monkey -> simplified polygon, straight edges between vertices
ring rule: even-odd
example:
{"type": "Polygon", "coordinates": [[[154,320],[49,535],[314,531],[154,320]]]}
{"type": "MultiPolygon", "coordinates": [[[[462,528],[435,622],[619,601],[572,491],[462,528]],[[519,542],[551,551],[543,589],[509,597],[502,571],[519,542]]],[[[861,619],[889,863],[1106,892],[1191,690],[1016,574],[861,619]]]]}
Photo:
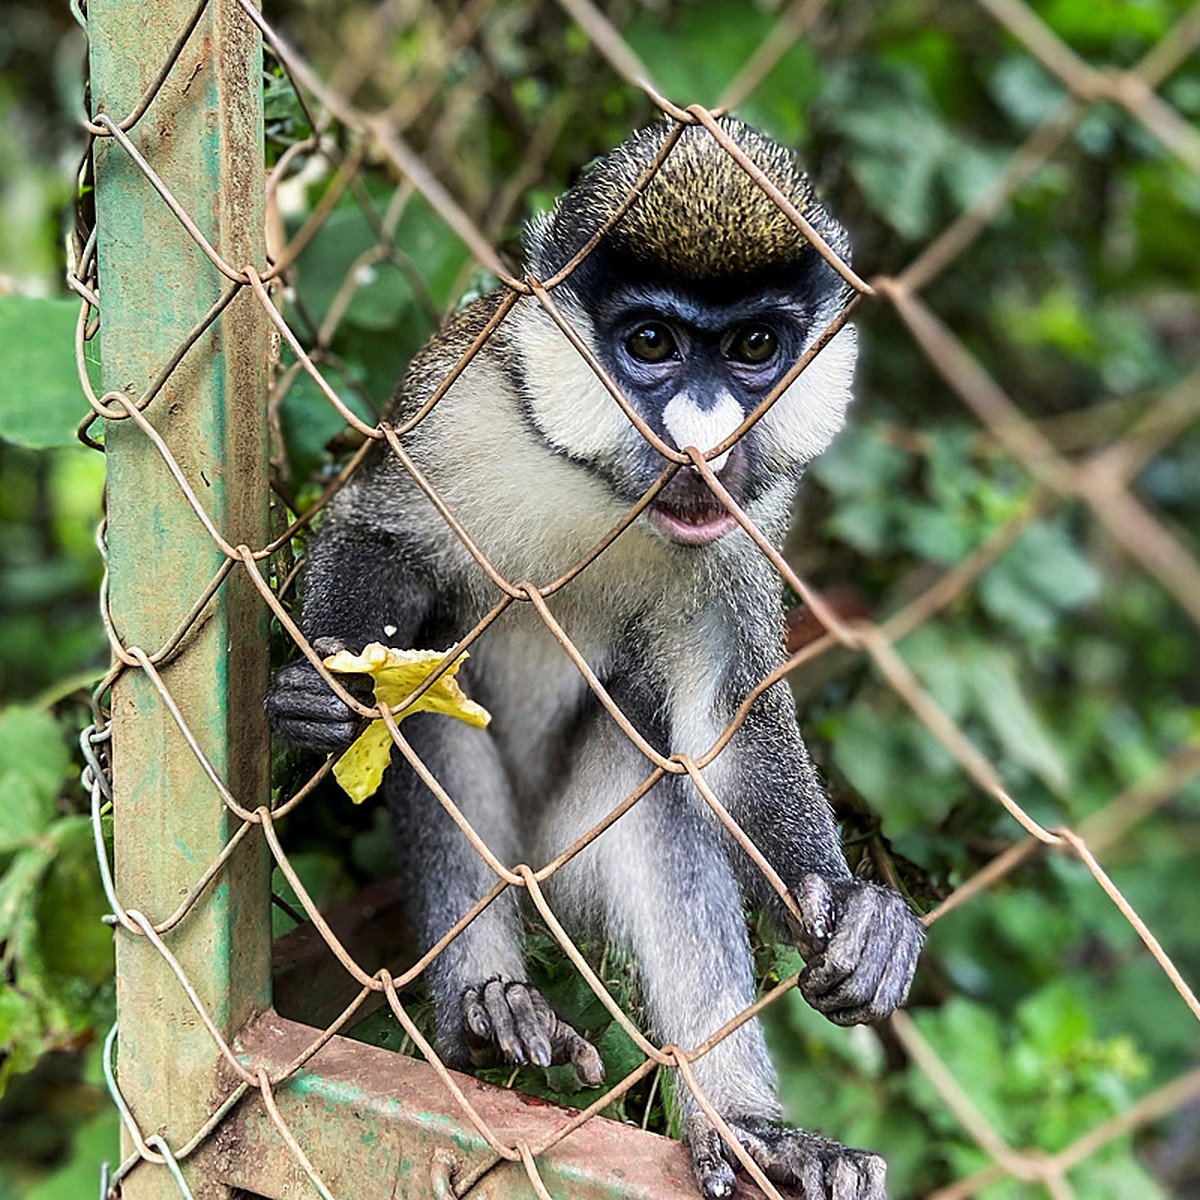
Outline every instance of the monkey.
{"type": "MultiPolygon", "coordinates": [[[[804,744],[786,681],[763,688],[702,777],[789,890],[800,924],[685,774],[668,773],[543,883],[547,900],[569,930],[606,937],[632,954],[654,1037],[687,1050],[700,1044],[755,1000],[745,903],[764,911],[807,961],[797,986],[809,1004],[841,1026],[881,1020],[906,1000],[922,941],[922,925],[895,890],[850,874],[829,800],[804,744]]],[[[553,301],[644,423],[669,448],[711,453],[746,420],[844,306],[845,284],[812,243],[704,127],[686,126],[654,175],[643,179],[673,127],[668,120],[641,129],[592,164],[524,234],[527,273],[541,281],[580,259],[553,288],[553,301]]],[[[504,580],[546,582],[560,577],[606,537],[668,467],[534,295],[522,295],[437,403],[401,439],[409,458],[504,580]]],[[[778,573],[692,465],[683,465],[610,546],[545,603],[604,688],[646,742],[662,755],[703,756],[756,687],[783,663],[783,589],[778,573]]],[[[405,719],[403,735],[494,854],[507,865],[548,863],[637,789],[651,768],[529,603],[512,603],[473,644],[462,678],[494,717],[486,731],[422,712],[405,719]]],[[[304,567],[301,629],[319,654],[379,641],[396,647],[452,647],[494,606],[501,593],[398,458],[378,443],[312,537],[304,567]]],[[[428,964],[439,1048],[451,1066],[570,1063],[584,1085],[600,1085],[604,1067],[594,1047],[559,1016],[526,977],[516,889],[506,888],[428,964]]],[[[749,1019],[692,1062],[696,1083],[733,1135],[773,1182],[800,1188],[807,1200],[885,1200],[883,1158],[782,1124],[774,1072],[757,1019],[749,1019]]],[[[742,437],[709,458],[710,469],[775,548],[783,542],[800,476],[845,422],[856,356],[856,330],[845,324],[742,437]]],[[[496,876],[413,769],[396,756],[383,779],[413,931],[424,952],[496,884],[496,876]]],[[[348,745],[362,724],[303,658],[278,670],[266,701],[275,731],[304,750],[334,753],[348,745]]],[[[385,415],[397,425],[418,412],[498,312],[501,287],[461,308],[414,358],[385,415]]],[[[788,149],[732,116],[718,124],[841,258],[849,241],[788,149]]],[[[671,1100],[705,1200],[732,1196],[739,1160],[686,1085],[676,1078],[671,1100]]]]}

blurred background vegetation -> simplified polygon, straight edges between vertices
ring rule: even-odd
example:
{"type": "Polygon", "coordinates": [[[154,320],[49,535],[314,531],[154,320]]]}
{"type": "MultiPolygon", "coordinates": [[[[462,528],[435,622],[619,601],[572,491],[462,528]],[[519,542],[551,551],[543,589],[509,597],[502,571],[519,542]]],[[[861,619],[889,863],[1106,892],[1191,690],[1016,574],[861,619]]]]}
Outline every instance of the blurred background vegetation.
{"type": "MultiPolygon", "coordinates": [[[[0,1198],[95,1195],[101,1158],[116,1158],[116,1121],[103,1095],[98,1044],[112,1016],[111,939],[94,870],[74,745],[107,654],[95,607],[103,458],[73,438],[84,405],[74,384],[71,338],[77,309],[60,282],[77,174],[83,35],[65,4],[9,0],[0,34],[0,646],[0,1198]]],[[[811,470],[799,507],[792,561],[846,613],[884,618],[1021,513],[1024,531],[965,595],[899,642],[906,663],[994,763],[1018,801],[1044,825],[1078,825],[1200,738],[1197,631],[1160,587],[1126,559],[1079,506],[1048,504],[1028,472],[968,416],[884,306],[863,306],[858,321],[864,349],[852,426],[811,470]]],[[[1200,180],[1115,106],[1100,105],[976,242],[929,286],[925,297],[1062,451],[1084,456],[1138,432],[1138,492],[1186,546],[1200,554],[1200,429],[1194,419],[1153,436],[1164,396],[1195,414],[1200,315],[1200,180]]],[[[918,1026],[1009,1144],[1053,1152],[1200,1061],[1198,1026],[1131,930],[1076,859],[1039,857],[934,926],[913,1004],[918,1026]]],[[[850,228],[861,275],[897,272],[994,180],[1020,142],[1064,100],[1063,89],[977,6],[922,0],[834,0],[736,108],[740,115],[800,149],[823,194],[850,228]]],[[[587,162],[654,115],[553,3],[516,0],[461,6],[427,0],[293,0],[265,5],[326,80],[363,107],[391,106],[414,146],[488,235],[516,256],[521,225],[587,162]]],[[[1016,824],[975,788],[863,660],[837,651],[798,674],[802,722],[843,819],[852,855],[899,881],[924,910],[1019,838],[1016,824]]],[[[297,264],[287,314],[361,415],[377,416],[406,360],[465,291],[485,285],[461,245],[416,196],[390,214],[396,181],[369,158],[297,264]],[[358,261],[393,215],[395,254],[368,267],[358,261]]],[[[923,1195],[987,1161],[888,1037],[837,1030],[789,999],[767,1016],[790,1117],[887,1154],[894,1200],[923,1195]]],[[[673,101],[715,103],[773,28],[782,6],[769,0],[615,1],[604,8],[673,101]]],[[[1104,864],[1193,985],[1200,979],[1200,788],[1193,782],[1100,847],[1104,864]]],[[[1091,1155],[1069,1178],[1087,1200],[1200,1198],[1200,1105],[1091,1155]]],[[[290,853],[317,897],[333,902],[388,869],[380,814],[331,799],[288,829],[290,853]]],[[[1128,66],[1156,44],[1190,6],[1182,0],[1040,0],[1031,7],[1088,62],[1128,66]]],[[[301,375],[280,397],[278,494],[295,510],[311,502],[344,453],[340,420],[301,375]]],[[[329,159],[356,152],[352,139],[330,127],[325,147],[281,193],[277,222],[294,232],[329,183],[329,159]]],[[[266,80],[270,156],[311,132],[287,82],[273,69],[266,80]]],[[[1200,61],[1193,54],[1161,89],[1187,120],[1200,121],[1200,61]]],[[[1017,1200],[1034,1190],[1003,1182],[979,1192],[987,1200],[1017,1200]]],[[[542,970],[570,987],[550,954],[542,970]]],[[[610,1041],[610,1071],[628,1049],[610,1041]]],[[[766,947],[764,969],[786,971],[766,947]]]]}

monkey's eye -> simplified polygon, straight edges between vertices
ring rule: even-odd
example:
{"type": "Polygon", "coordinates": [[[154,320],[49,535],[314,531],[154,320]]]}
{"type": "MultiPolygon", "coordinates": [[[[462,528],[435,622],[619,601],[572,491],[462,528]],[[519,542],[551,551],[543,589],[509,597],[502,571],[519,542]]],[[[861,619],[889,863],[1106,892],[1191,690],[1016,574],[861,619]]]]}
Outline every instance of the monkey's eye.
{"type": "Polygon", "coordinates": [[[746,326],[736,332],[727,351],[729,357],[740,362],[755,365],[766,363],[775,356],[778,346],[778,339],[776,333],[768,327],[758,326],[746,326]]]}
{"type": "Polygon", "coordinates": [[[677,355],[677,344],[671,331],[666,325],[656,322],[650,322],[637,328],[626,340],[625,347],[632,357],[647,363],[659,363],[677,355]]]}

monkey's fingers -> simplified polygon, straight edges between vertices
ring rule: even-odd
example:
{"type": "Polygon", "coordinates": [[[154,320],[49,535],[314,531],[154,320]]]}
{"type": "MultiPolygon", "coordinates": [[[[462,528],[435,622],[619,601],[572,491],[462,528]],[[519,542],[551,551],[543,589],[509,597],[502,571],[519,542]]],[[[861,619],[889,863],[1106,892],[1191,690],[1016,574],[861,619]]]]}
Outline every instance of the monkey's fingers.
{"type": "Polygon", "coordinates": [[[895,892],[874,884],[849,881],[832,885],[845,891],[839,899],[838,925],[823,952],[811,959],[800,979],[800,989],[807,1001],[837,1024],[848,1025],[882,1020],[906,999],[924,934],[921,924],[895,892]]]}
{"type": "Polygon", "coordinates": [[[834,930],[836,917],[834,896],[829,882],[816,873],[809,873],[802,877],[793,894],[803,919],[800,929],[796,931],[796,943],[801,955],[807,961],[819,955],[825,948],[834,930]]]}
{"type": "MultiPolygon", "coordinates": [[[[302,660],[287,665],[277,673],[263,705],[275,731],[293,744],[326,753],[344,748],[354,739],[362,722],[332,691],[310,663],[302,660]]],[[[342,676],[339,681],[357,699],[368,704],[372,702],[371,681],[363,676],[342,676]]]]}
{"type": "Polygon", "coordinates": [[[469,1056],[476,1066],[489,1066],[504,1063],[523,1065],[529,1063],[543,1067],[571,1063],[583,1085],[596,1086],[603,1080],[603,1064],[595,1048],[558,1016],[537,989],[524,982],[506,981],[496,978],[478,987],[469,987],[463,993],[463,1008],[469,1056]]]}

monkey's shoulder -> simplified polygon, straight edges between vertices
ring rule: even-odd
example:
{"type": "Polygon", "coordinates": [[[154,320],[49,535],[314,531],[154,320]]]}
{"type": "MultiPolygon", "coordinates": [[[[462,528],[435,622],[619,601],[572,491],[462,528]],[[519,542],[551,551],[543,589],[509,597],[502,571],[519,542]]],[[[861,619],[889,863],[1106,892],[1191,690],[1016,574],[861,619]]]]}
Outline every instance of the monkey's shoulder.
{"type": "Polygon", "coordinates": [[[477,298],[453,313],[414,356],[389,402],[385,418],[398,423],[412,418],[436,391],[474,345],[479,343],[473,356],[494,360],[508,339],[503,321],[486,338],[482,338],[504,301],[505,289],[498,288],[477,298]]]}

